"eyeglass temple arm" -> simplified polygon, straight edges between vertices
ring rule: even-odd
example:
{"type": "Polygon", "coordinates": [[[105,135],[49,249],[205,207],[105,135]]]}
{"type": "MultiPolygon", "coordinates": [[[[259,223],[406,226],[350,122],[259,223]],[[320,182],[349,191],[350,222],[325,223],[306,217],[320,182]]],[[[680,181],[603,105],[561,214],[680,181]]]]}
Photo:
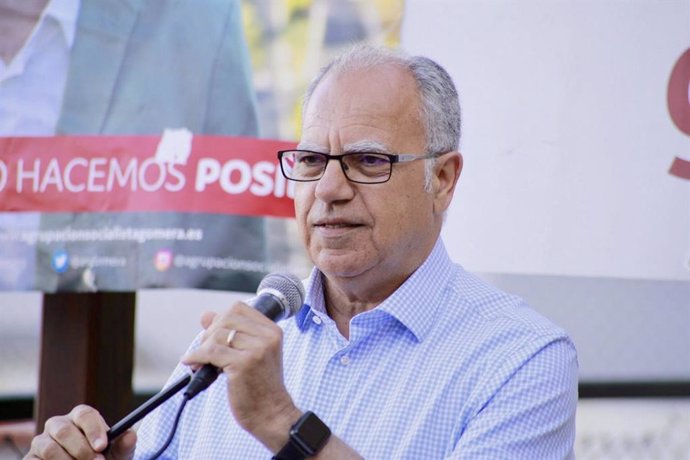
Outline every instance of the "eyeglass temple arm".
{"type": "Polygon", "coordinates": [[[401,163],[414,161],[418,160],[435,158],[440,155],[434,154],[429,154],[421,156],[413,154],[399,154],[394,156],[396,162],[401,163]]]}

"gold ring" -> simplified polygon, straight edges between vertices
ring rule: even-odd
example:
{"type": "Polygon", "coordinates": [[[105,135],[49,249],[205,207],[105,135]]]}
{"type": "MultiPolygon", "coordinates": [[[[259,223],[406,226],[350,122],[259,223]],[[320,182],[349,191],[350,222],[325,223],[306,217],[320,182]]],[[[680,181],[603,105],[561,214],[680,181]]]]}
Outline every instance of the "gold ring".
{"type": "Polygon", "coordinates": [[[228,347],[231,347],[232,346],[232,342],[237,332],[235,329],[231,329],[228,334],[226,339],[226,343],[228,347]]]}

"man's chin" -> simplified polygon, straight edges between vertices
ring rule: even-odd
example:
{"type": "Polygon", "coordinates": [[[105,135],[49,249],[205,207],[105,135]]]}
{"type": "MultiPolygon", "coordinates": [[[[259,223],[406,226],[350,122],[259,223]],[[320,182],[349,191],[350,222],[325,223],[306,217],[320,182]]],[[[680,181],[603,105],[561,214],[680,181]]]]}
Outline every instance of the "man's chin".
{"type": "Polygon", "coordinates": [[[346,278],[350,278],[359,276],[366,272],[370,268],[371,262],[364,259],[361,254],[351,250],[346,251],[340,250],[336,251],[330,250],[321,250],[313,259],[318,269],[328,277],[346,278]]]}

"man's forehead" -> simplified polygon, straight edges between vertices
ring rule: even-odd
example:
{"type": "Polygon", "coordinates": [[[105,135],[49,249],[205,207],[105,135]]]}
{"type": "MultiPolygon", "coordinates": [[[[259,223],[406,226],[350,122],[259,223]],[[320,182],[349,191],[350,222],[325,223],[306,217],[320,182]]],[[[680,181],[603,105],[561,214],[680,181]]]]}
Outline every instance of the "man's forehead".
{"type": "Polygon", "coordinates": [[[314,118],[310,122],[319,123],[332,117],[344,115],[357,116],[379,110],[383,113],[388,113],[388,108],[402,111],[416,109],[419,99],[418,85],[409,71],[398,66],[387,64],[383,64],[365,68],[351,68],[332,71],[323,76],[312,92],[307,103],[304,107],[304,119],[314,118]]]}
{"type": "Polygon", "coordinates": [[[402,149],[419,149],[418,143],[424,144],[426,132],[420,117],[418,93],[416,85],[410,75],[398,68],[387,66],[379,66],[376,74],[351,71],[326,75],[315,89],[304,108],[301,148],[325,153],[366,152],[393,153],[402,149]]]}

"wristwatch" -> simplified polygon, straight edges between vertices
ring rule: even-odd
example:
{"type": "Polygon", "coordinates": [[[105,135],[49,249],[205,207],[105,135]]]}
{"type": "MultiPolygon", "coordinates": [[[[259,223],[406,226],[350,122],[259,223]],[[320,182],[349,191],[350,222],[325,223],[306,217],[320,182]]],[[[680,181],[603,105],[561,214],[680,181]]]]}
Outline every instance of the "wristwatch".
{"type": "Polygon", "coordinates": [[[326,443],[331,434],[331,432],[327,425],[322,421],[311,411],[307,411],[292,427],[289,434],[289,441],[273,458],[273,460],[302,460],[309,457],[315,456],[326,443]]]}

